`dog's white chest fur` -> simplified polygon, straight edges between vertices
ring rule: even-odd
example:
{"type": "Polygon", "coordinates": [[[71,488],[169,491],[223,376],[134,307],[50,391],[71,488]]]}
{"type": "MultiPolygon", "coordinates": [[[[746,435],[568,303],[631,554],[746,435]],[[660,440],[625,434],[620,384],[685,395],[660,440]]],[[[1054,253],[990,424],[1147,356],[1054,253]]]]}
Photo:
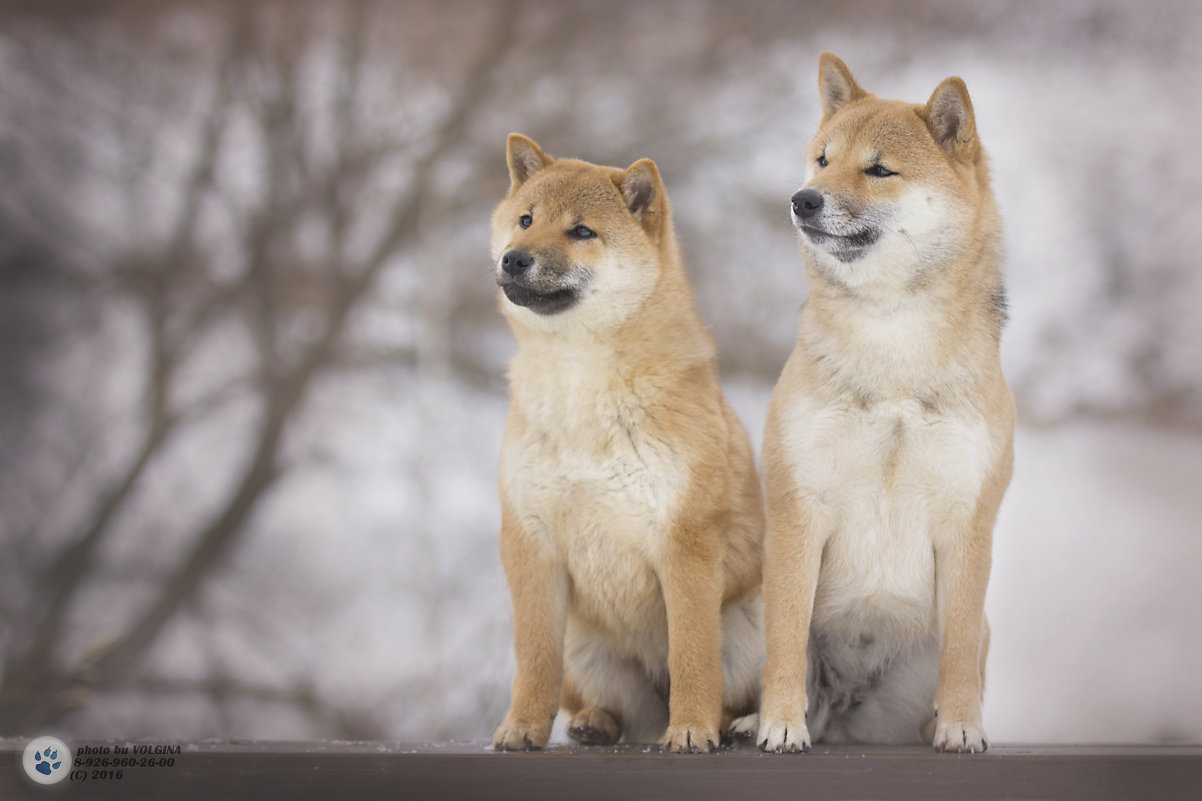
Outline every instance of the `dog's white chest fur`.
{"type": "Polygon", "coordinates": [[[798,489],[812,501],[815,528],[827,540],[814,604],[814,625],[854,638],[869,632],[896,640],[912,640],[935,630],[934,546],[938,538],[951,535],[971,514],[989,467],[990,444],[984,419],[941,411],[919,400],[829,404],[813,395],[791,398],[785,426],[787,450],[798,489]]]}
{"type": "Polygon", "coordinates": [[[539,378],[524,383],[515,398],[528,422],[521,437],[503,450],[502,474],[508,493],[527,529],[538,534],[565,561],[572,580],[572,612],[609,633],[622,651],[648,661],[663,661],[667,654],[666,615],[656,570],[667,525],[672,519],[687,476],[676,452],[662,439],[656,437],[657,425],[646,399],[636,391],[622,391],[605,371],[590,371],[586,365],[574,365],[557,372],[544,370],[539,378]]]}

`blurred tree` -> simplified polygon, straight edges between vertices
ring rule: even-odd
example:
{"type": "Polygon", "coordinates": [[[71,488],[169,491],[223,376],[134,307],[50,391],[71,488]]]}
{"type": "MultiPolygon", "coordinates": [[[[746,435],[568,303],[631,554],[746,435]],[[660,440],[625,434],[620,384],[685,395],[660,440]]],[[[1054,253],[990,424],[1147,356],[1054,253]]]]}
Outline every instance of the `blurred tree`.
{"type": "MultiPolygon", "coordinates": [[[[4,658],[0,679],[0,733],[30,732],[61,721],[91,691],[119,685],[141,661],[168,623],[195,594],[242,535],[256,506],[289,465],[282,455],[287,432],[316,376],[345,358],[340,349],[351,321],[383,272],[411,244],[429,199],[436,196],[435,173],[463,134],[515,32],[513,3],[496,5],[445,109],[419,126],[381,130],[370,124],[371,105],[361,94],[374,7],[358,1],[331,9],[250,3],[234,14],[202,15],[202,21],[224,31],[217,56],[191,84],[198,107],[188,163],[177,186],[134,185],[145,191],[177,193],[163,201],[170,210],[164,236],[141,241],[135,253],[116,248],[85,266],[109,302],[135,315],[147,352],[141,360],[136,440],[94,489],[70,535],[46,531],[36,514],[25,532],[6,531],[7,538],[58,544],[53,549],[38,549],[33,572],[24,577],[20,605],[6,592],[4,658]],[[97,580],[101,557],[145,478],[195,423],[250,401],[256,419],[241,442],[228,443],[240,451],[234,476],[203,518],[173,521],[189,531],[169,571],[154,581],[155,591],[107,642],[92,643],[83,657],[69,659],[62,646],[89,583],[97,580]],[[218,371],[199,385],[187,375],[219,329],[244,332],[250,359],[232,374],[218,371]],[[308,60],[328,29],[338,30],[332,92],[315,99],[308,60]],[[263,158],[249,192],[239,191],[234,138],[247,137],[263,158]],[[380,188],[372,178],[387,167],[405,175],[401,186],[380,188]],[[314,250],[300,243],[316,235],[324,245],[314,250]]],[[[24,91],[50,96],[54,78],[65,79],[77,63],[26,73],[24,91]]],[[[131,149],[120,154],[135,163],[150,131],[135,130],[130,137],[92,130],[88,137],[109,134],[102,146],[131,149]]],[[[232,677],[218,677],[193,687],[219,696],[264,690],[240,687],[232,677]]],[[[28,217],[52,220],[67,204],[56,194],[32,192],[25,201],[47,200],[54,208],[28,217]]],[[[306,707],[316,706],[312,690],[304,686],[274,696],[306,707]]],[[[96,45],[83,36],[59,43],[69,59],[96,45]]],[[[139,89],[146,77],[126,61],[108,80],[133,80],[139,89]]],[[[341,722],[355,734],[376,733],[369,722],[341,722]]],[[[35,36],[25,54],[39,64],[35,36]]],[[[101,434],[93,447],[115,449],[101,434]]]]}

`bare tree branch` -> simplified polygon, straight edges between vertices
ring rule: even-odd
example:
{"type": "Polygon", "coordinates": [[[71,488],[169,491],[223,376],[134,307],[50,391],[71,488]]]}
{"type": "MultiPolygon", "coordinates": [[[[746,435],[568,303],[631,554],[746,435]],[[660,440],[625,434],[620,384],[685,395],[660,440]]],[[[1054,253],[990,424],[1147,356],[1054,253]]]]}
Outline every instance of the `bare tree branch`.
{"type": "Polygon", "coordinates": [[[178,363],[169,332],[172,279],[178,273],[195,226],[199,203],[211,186],[234,81],[232,71],[235,50],[244,46],[245,22],[235,26],[231,39],[229,57],[222,59],[217,94],[204,128],[199,150],[166,251],[164,260],[157,270],[146,272],[142,300],[150,335],[151,350],[146,385],[146,429],[141,443],[121,473],[99,497],[93,510],[84,517],[86,525],[51,562],[39,580],[40,594],[23,616],[25,630],[32,633],[27,647],[18,655],[9,657],[7,668],[10,676],[0,694],[0,719],[23,706],[22,699],[39,695],[30,689],[43,685],[68,618],[84,582],[88,579],[96,553],[111,531],[113,521],[137,487],[146,470],[174,433],[179,418],[170,410],[170,389],[178,363]],[[13,687],[21,696],[14,698],[13,687]]]}
{"type": "MultiPolygon", "coordinates": [[[[365,4],[357,3],[344,15],[339,64],[346,87],[335,107],[335,157],[320,165],[310,160],[305,123],[297,108],[302,78],[294,43],[277,41],[260,66],[273,80],[254,84],[260,93],[257,122],[267,148],[264,193],[244,230],[245,273],[235,281],[206,287],[203,293],[181,294],[180,281],[195,286],[204,249],[195,242],[203,203],[223,195],[217,171],[241,77],[260,48],[253,35],[256,16],[246,11],[237,18],[214,81],[216,87],[165,245],[161,265],[140,257],[150,268],[128,273],[128,288],[143,304],[152,351],[147,365],[146,426],[140,446],[86,518],[88,526],[53,560],[47,575],[54,594],[40,597],[41,608],[29,616],[29,646],[10,656],[0,695],[0,729],[14,731],[53,723],[69,712],[82,690],[109,688],[144,656],[179,610],[195,596],[216,566],[242,536],[252,512],[286,468],[280,462],[281,444],[316,375],[346,357],[339,347],[349,323],[387,265],[417,233],[436,167],[466,137],[474,110],[486,101],[496,64],[512,46],[518,15],[514,1],[501,7],[477,58],[470,64],[448,112],[437,128],[420,136],[427,149],[414,153],[414,142],[363,142],[356,95],[371,21],[365,4]],[[242,297],[252,301],[242,309],[256,333],[260,418],[250,451],[228,495],[195,534],[176,568],[160,582],[157,596],[136,615],[120,635],[72,668],[57,666],[55,653],[84,585],[94,577],[94,559],[152,463],[184,423],[234,398],[240,380],[201,394],[183,407],[173,395],[174,379],[188,353],[211,325],[242,297]],[[389,223],[362,260],[348,264],[343,243],[360,199],[362,181],[380,158],[403,154],[412,179],[384,213],[389,223]],[[283,349],[281,316],[292,313],[280,292],[286,281],[294,283],[301,270],[320,284],[324,327],[317,339],[283,349]],[[322,270],[298,263],[289,243],[300,218],[319,208],[330,234],[329,261],[322,270]]],[[[489,381],[486,369],[465,369],[465,374],[489,381]]],[[[387,357],[395,361],[411,358],[395,352],[387,357]]]]}
{"type": "Polygon", "coordinates": [[[486,87],[497,60],[510,45],[517,15],[509,5],[502,7],[491,39],[469,71],[456,105],[440,127],[434,148],[418,161],[413,182],[391,213],[394,221],[357,275],[344,281],[330,303],[325,334],[309,348],[294,370],[273,383],[254,454],[244,470],[231,499],[201,532],[177,570],[163,582],[163,590],[118,640],[102,651],[81,673],[99,682],[122,673],[142,657],[183,603],[193,596],[218,559],[224,555],[241,534],[247,518],[263,494],[279,475],[278,451],[288,419],[304,397],[313,376],[327,364],[351,314],[400,243],[414,231],[422,197],[427,193],[433,167],[463,132],[486,87]]]}

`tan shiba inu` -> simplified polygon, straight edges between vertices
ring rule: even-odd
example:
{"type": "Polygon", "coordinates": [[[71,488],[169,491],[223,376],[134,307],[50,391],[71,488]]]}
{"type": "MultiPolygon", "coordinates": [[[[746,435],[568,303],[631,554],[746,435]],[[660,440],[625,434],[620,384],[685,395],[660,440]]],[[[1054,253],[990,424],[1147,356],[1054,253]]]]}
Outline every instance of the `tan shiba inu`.
{"type": "Polygon", "coordinates": [[[516,669],[509,711],[492,739],[498,749],[532,749],[545,745],[560,704],[572,716],[568,734],[581,743],[658,742],[671,751],[709,751],[730,719],[754,709],[763,657],[760,580],[763,521],[762,498],[748,437],[721,395],[716,376],[714,345],[699,317],[676,242],[667,196],[655,164],[644,158],[625,170],[547,156],[534,142],[515,133],[507,142],[511,189],[492,217],[491,247],[502,310],[520,346],[510,365],[511,404],[500,458],[501,552],[513,602],[516,669]]]}
{"type": "Polygon", "coordinates": [[[798,341],[773,394],[766,423],[763,462],[769,521],[765,549],[765,604],[767,649],[757,741],[764,751],[807,751],[812,737],[830,742],[931,742],[938,750],[981,752],[988,746],[980,715],[988,634],[984,611],[994,521],[1012,472],[1014,408],[1000,365],[999,340],[1005,313],[1000,261],[1000,225],[967,89],[958,77],[943,81],[923,106],[878,98],[859,87],[842,60],[823,52],[818,70],[823,119],[807,150],[806,185],[792,197],[793,220],[800,234],[812,291],[801,312],[798,341]]]}

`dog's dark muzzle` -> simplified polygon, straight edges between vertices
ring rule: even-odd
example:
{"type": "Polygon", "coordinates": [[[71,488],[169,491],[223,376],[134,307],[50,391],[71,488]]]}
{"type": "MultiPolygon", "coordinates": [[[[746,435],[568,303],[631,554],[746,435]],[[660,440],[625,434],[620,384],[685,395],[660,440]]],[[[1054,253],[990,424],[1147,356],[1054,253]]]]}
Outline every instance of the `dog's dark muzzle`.
{"type": "Polygon", "coordinates": [[[574,285],[564,286],[559,282],[546,280],[546,265],[541,269],[535,269],[537,259],[527,251],[511,250],[501,257],[497,278],[497,282],[508,300],[515,305],[523,307],[542,315],[550,315],[567,310],[579,300],[581,287],[574,285]]]}
{"type": "Polygon", "coordinates": [[[541,292],[522,285],[516,282],[502,283],[502,290],[509,301],[515,305],[527,308],[539,314],[549,315],[564,311],[574,305],[579,300],[579,290],[575,288],[568,288],[547,292],[541,292]]]}

